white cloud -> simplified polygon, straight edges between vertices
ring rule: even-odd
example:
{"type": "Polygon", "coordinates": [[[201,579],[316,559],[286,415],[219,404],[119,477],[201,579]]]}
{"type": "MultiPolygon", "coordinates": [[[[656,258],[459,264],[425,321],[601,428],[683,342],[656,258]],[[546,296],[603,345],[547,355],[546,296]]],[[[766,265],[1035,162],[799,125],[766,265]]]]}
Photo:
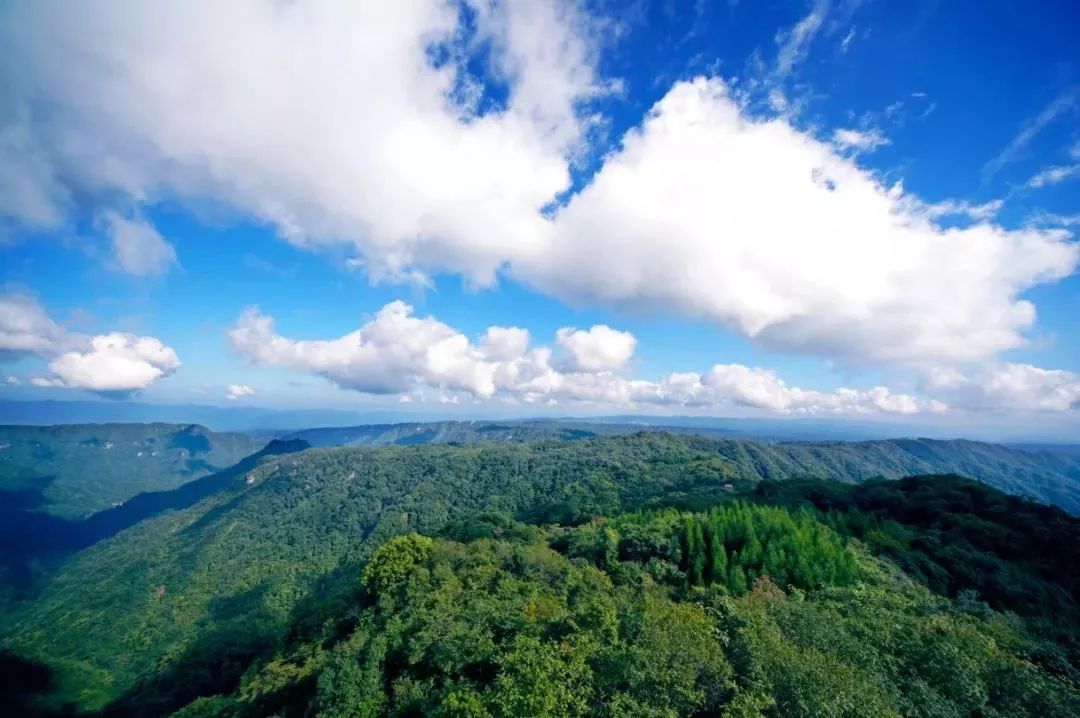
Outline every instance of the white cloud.
{"type": "Polygon", "coordinates": [[[846,53],[849,48],[851,43],[855,37],[856,31],[853,26],[844,37],[841,42],[841,52],[846,53]]]}
{"type": "Polygon", "coordinates": [[[619,370],[627,363],[633,354],[636,346],[636,339],[631,333],[612,329],[605,325],[597,325],[587,330],[564,328],[557,331],[556,343],[566,354],[568,368],[572,371],[581,371],[590,372],[619,370]]]}
{"type": "Polygon", "coordinates": [[[699,380],[714,402],[728,397],[736,404],[785,412],[806,413],[888,413],[913,414],[925,411],[939,413],[947,409],[941,402],[919,400],[905,394],[895,394],[885,387],[879,386],[866,391],[842,389],[829,393],[790,387],[771,371],[734,364],[715,366],[699,380]]]}
{"type": "Polygon", "coordinates": [[[243,384],[232,384],[227,387],[226,399],[231,400],[237,400],[254,395],[258,392],[250,386],[243,384]]]}
{"type": "Polygon", "coordinates": [[[834,130],[833,141],[841,150],[872,151],[879,147],[890,144],[890,140],[879,131],[875,129],[863,131],[852,129],[841,129],[834,130]]]}
{"type": "Polygon", "coordinates": [[[979,410],[997,409],[1004,410],[1039,410],[1062,411],[1076,408],[1080,403],[1080,375],[1070,371],[1046,369],[1022,363],[996,363],[973,370],[970,376],[954,368],[941,368],[928,372],[924,384],[927,389],[950,399],[951,403],[960,408],[979,410]]]}
{"type": "Polygon", "coordinates": [[[983,222],[993,219],[1004,206],[1004,200],[1000,199],[991,200],[984,203],[975,203],[967,201],[950,199],[928,204],[911,197],[903,197],[905,211],[924,216],[932,221],[944,218],[963,217],[976,222],[983,222]]]}
{"type": "Polygon", "coordinates": [[[127,219],[114,212],[108,212],[101,218],[107,229],[117,267],[127,273],[135,275],[161,275],[177,262],[174,247],[164,239],[153,225],[141,219],[127,219]]]}
{"type": "Polygon", "coordinates": [[[1035,306],[1019,296],[1034,284],[1060,279],[1075,270],[1080,254],[1065,232],[1033,229],[1012,231],[984,222],[967,227],[942,228],[925,213],[926,206],[897,187],[887,188],[853,161],[781,119],[757,120],[747,117],[721,81],[700,79],[676,85],[655,107],[641,129],[630,133],[593,179],[553,220],[550,241],[512,264],[513,273],[543,291],[564,299],[667,310],[710,319],[735,329],[768,348],[810,353],[851,362],[939,363],[982,359],[1024,343],[1023,332],[1035,322],[1035,306]]]}
{"type": "Polygon", "coordinates": [[[12,375],[8,375],[5,380],[5,384],[8,386],[21,386],[22,382],[17,376],[12,375]]]}
{"type": "Polygon", "coordinates": [[[524,355],[530,342],[530,336],[527,330],[515,327],[505,327],[491,326],[481,338],[480,354],[485,358],[492,361],[512,361],[524,355]]]}
{"type": "MultiPolygon", "coordinates": [[[[946,363],[980,360],[1021,344],[1036,318],[1034,305],[1020,297],[1033,285],[1065,277],[1077,266],[1077,249],[1061,230],[1006,230],[988,222],[997,207],[953,204],[980,222],[966,228],[942,228],[940,207],[887,187],[829,144],[781,119],[750,117],[718,79],[676,83],[583,191],[550,218],[543,212],[569,185],[571,168],[592,125],[586,102],[612,86],[596,72],[596,28],[572,1],[471,3],[478,21],[466,28],[455,4],[432,0],[373,3],[180,2],[75,4],[44,0],[5,4],[0,12],[0,71],[23,115],[3,127],[33,182],[42,220],[63,212],[69,194],[124,208],[166,199],[199,204],[209,199],[246,218],[267,223],[292,243],[309,247],[344,243],[373,279],[423,279],[435,272],[459,273],[475,284],[486,285],[503,271],[558,298],[666,310],[728,326],[768,348],[816,354],[848,362],[946,363]],[[469,71],[490,47],[494,93],[469,71]]],[[[505,366],[494,341],[461,348],[451,340],[436,359],[404,353],[426,373],[436,367],[470,390],[493,391],[490,364],[505,366]],[[461,363],[477,373],[468,377],[441,363],[461,363]]],[[[787,76],[804,60],[817,35],[843,31],[856,2],[834,10],[822,0],[788,32],[780,34],[774,73],[787,76]]],[[[380,388],[387,370],[372,366],[340,383],[380,388]]],[[[1051,106],[1019,146],[1066,108],[1063,101],[1051,106]]],[[[294,342],[288,350],[304,365],[313,343],[294,342]]],[[[349,371],[322,356],[327,376],[349,371]]]]}
{"type": "Polygon", "coordinates": [[[803,62],[808,54],[810,46],[821,28],[830,8],[830,0],[815,0],[810,12],[790,29],[777,34],[776,41],[779,46],[776,61],[776,75],[785,76],[791,73],[795,67],[803,62]]]}
{"type": "Polygon", "coordinates": [[[34,298],[20,294],[0,295],[0,356],[37,356],[47,361],[52,376],[37,376],[29,379],[32,386],[80,388],[107,394],[127,394],[145,388],[158,379],[175,371],[180,363],[174,351],[155,338],[117,332],[90,337],[69,332],[53,320],[34,298]]]}
{"type": "MultiPolygon", "coordinates": [[[[49,154],[31,128],[25,112],[18,114],[6,124],[0,124],[0,219],[7,217],[34,229],[51,229],[61,224],[64,210],[70,199],[68,192],[57,176],[49,154]]],[[[0,69],[0,81],[4,77],[0,69]]]]}
{"type": "Polygon", "coordinates": [[[229,333],[233,348],[254,363],[282,366],[321,375],[343,387],[376,394],[407,392],[419,383],[453,391],[465,391],[481,397],[488,397],[495,393],[495,372],[499,365],[518,358],[508,351],[507,343],[494,348],[507,333],[498,331],[488,335],[489,342],[474,347],[463,334],[434,319],[413,317],[411,306],[399,301],[386,305],[363,327],[340,338],[331,340],[290,340],[274,333],[273,320],[252,309],[245,312],[229,333]],[[489,359],[485,351],[492,351],[499,359],[489,359]]]}
{"type": "Polygon", "coordinates": [[[1006,166],[1016,161],[1031,141],[1060,116],[1075,110],[1077,102],[1077,88],[1070,88],[1050,102],[1040,113],[1027,120],[1022,128],[1010,141],[1000,153],[983,165],[982,172],[984,181],[988,181],[1006,166]]]}
{"type": "Polygon", "coordinates": [[[1028,180],[1026,184],[1027,187],[1036,189],[1054,185],[1075,177],[1080,176],[1080,164],[1060,166],[1054,166],[1043,169],[1028,180]]]}
{"type": "Polygon", "coordinates": [[[63,348],[67,339],[66,330],[55,322],[41,306],[34,297],[25,294],[9,293],[0,296],[0,357],[54,353],[63,348]]]}
{"type": "Polygon", "coordinates": [[[174,350],[166,346],[159,339],[118,332],[92,337],[86,350],[65,352],[49,362],[48,366],[55,376],[47,380],[54,386],[85,389],[96,392],[110,394],[126,394],[146,388],[155,381],[174,372],[181,364],[174,350]]]}
{"type": "Polygon", "coordinates": [[[1042,211],[1038,211],[1029,218],[1028,223],[1033,226],[1068,227],[1080,226],[1080,214],[1064,215],[1042,211]]]}
{"type": "Polygon", "coordinates": [[[368,323],[341,338],[328,340],[294,340],[276,334],[271,319],[251,309],[242,315],[229,334],[235,350],[253,363],[288,368],[325,377],[344,388],[375,394],[398,394],[401,401],[411,401],[413,395],[433,390],[438,401],[457,403],[463,396],[481,400],[496,398],[529,404],[582,403],[624,407],[647,406],[723,408],[737,406],[799,414],[944,411],[944,404],[891,393],[885,386],[863,391],[844,389],[826,393],[789,386],[769,371],[737,365],[717,365],[704,374],[678,372],[656,381],[626,378],[619,372],[629,364],[637,340],[630,334],[599,325],[586,330],[562,329],[556,333],[556,343],[567,356],[563,363],[552,362],[552,349],[542,346],[529,349],[528,332],[514,328],[490,327],[476,345],[457,330],[433,318],[416,318],[409,305],[396,301],[383,307],[368,323]]]}
{"type": "Polygon", "coordinates": [[[476,14],[475,31],[460,22],[458,4],[443,1],[275,3],[257,0],[137,3],[107,0],[89,6],[46,1],[6,4],[0,14],[0,65],[9,68],[11,91],[29,110],[37,147],[52,148],[46,165],[66,186],[105,202],[119,194],[139,203],[174,197],[199,202],[207,198],[274,226],[289,241],[307,246],[344,241],[353,245],[366,270],[376,277],[402,277],[433,269],[461,272],[477,283],[490,282],[510,246],[532,242],[543,221],[538,211],[569,185],[568,155],[575,153],[588,121],[580,104],[608,88],[594,74],[590,23],[573,2],[468,2],[476,14]],[[468,74],[465,60],[487,49],[495,84],[510,88],[506,105],[474,104],[481,79],[468,74]]]}

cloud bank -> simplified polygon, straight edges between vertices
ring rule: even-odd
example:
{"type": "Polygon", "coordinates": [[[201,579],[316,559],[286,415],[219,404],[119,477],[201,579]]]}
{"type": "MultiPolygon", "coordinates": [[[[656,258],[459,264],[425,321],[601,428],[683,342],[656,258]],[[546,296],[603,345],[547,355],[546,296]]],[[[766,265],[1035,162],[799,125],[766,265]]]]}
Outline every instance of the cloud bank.
{"type": "Polygon", "coordinates": [[[945,404],[892,393],[883,386],[866,391],[842,389],[829,393],[791,387],[770,371],[738,365],[717,365],[703,373],[678,373],[653,381],[629,378],[626,374],[637,341],[632,334],[599,324],[586,330],[565,328],[556,332],[556,350],[546,346],[532,347],[528,331],[513,327],[491,327],[475,342],[457,330],[431,317],[416,317],[411,306],[399,301],[386,305],[360,328],[334,340],[293,340],[275,332],[273,319],[252,308],[243,313],[228,334],[235,350],[253,364],[282,367],[324,377],[343,388],[371,394],[410,394],[434,391],[440,400],[458,402],[462,396],[479,400],[499,399],[529,403],[591,403],[624,407],[647,406],[719,408],[737,406],[800,414],[859,413],[881,412],[907,414],[945,411],[945,404]]]}
{"type": "Polygon", "coordinates": [[[69,332],[54,321],[32,296],[10,293],[0,296],[0,357],[38,356],[46,361],[51,375],[31,377],[30,382],[35,387],[59,387],[83,389],[109,396],[122,396],[147,388],[156,381],[175,372],[181,365],[176,353],[157,338],[117,332],[89,337],[69,332]]]}

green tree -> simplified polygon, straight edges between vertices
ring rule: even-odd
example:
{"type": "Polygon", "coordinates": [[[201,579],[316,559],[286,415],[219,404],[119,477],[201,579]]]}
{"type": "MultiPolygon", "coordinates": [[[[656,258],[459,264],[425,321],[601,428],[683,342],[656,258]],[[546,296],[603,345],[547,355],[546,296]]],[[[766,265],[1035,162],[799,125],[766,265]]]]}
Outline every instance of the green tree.
{"type": "Polygon", "coordinates": [[[432,539],[414,533],[403,536],[394,537],[381,546],[374,554],[364,570],[362,579],[365,587],[374,594],[380,594],[404,579],[429,557],[434,547],[432,539]]]}

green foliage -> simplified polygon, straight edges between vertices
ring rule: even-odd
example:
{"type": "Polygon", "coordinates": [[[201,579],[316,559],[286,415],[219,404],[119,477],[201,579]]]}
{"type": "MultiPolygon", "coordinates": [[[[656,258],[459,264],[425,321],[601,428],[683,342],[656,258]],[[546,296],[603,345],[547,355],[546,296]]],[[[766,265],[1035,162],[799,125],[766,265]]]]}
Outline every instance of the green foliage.
{"type": "Polygon", "coordinates": [[[120,503],[142,492],[168,490],[232,464],[261,448],[261,444],[240,433],[216,433],[197,425],[149,424],[105,424],[101,425],[31,426],[0,426],[0,496],[10,501],[5,495],[24,497],[29,504],[24,506],[67,518],[82,517],[120,503]]]}
{"type": "MultiPolygon", "coordinates": [[[[675,561],[671,546],[678,546],[677,563],[682,583],[689,587],[722,584],[734,595],[742,595],[756,578],[767,576],[779,585],[807,589],[851,583],[855,576],[855,560],[835,531],[818,521],[808,511],[790,512],[781,508],[765,507],[736,501],[704,513],[681,513],[671,510],[641,512],[608,522],[599,522],[563,531],[556,536],[553,545],[568,555],[587,559],[608,570],[616,565],[615,557],[653,564],[675,561]]],[[[673,574],[653,571],[653,579],[673,574]]]]}
{"type": "Polygon", "coordinates": [[[753,482],[813,472],[857,478],[877,465],[906,466],[899,449],[762,445],[652,434],[524,445],[317,450],[271,458],[200,504],[149,519],[77,555],[59,571],[38,599],[5,616],[2,644],[56,671],[52,706],[74,701],[78,708],[157,716],[185,707],[190,715],[507,715],[519,710],[584,715],[858,715],[881,709],[880,715],[1030,714],[1070,715],[1079,682],[1076,626],[1061,612],[1075,597],[1076,519],[983,489],[973,494],[950,479],[848,486],[832,482],[753,482]]]}
{"type": "MultiPolygon", "coordinates": [[[[352,632],[339,640],[319,665],[317,686],[310,697],[310,708],[319,715],[577,716],[601,714],[674,716],[716,709],[731,691],[731,672],[711,619],[701,606],[677,602],[659,587],[617,587],[595,565],[574,563],[540,543],[480,540],[469,545],[438,541],[425,561],[403,576],[396,592],[381,595],[378,603],[363,609],[352,632]]],[[[259,709],[281,710],[284,706],[262,701],[259,709]]],[[[297,715],[308,709],[296,704],[297,715]]]]}
{"type": "Polygon", "coordinates": [[[893,481],[877,481],[853,487],[822,481],[793,481],[762,484],[752,493],[753,500],[789,506],[814,506],[819,512],[822,521],[844,536],[858,537],[876,553],[892,560],[936,592],[955,597],[967,592],[969,600],[984,600],[992,607],[1048,618],[1054,623],[1080,626],[1080,573],[1076,569],[1076,552],[1080,542],[1080,522],[1060,510],[1008,496],[976,482],[954,476],[922,476],[893,481]]]}
{"type": "MultiPolygon", "coordinates": [[[[377,604],[355,604],[356,617],[347,632],[323,630],[291,650],[308,662],[296,675],[317,674],[317,684],[305,690],[258,677],[269,672],[279,676],[281,657],[258,664],[242,690],[225,705],[238,716],[279,715],[372,716],[376,715],[501,716],[948,716],[957,715],[1066,717],[1080,708],[1080,682],[1034,664],[1029,657],[1043,645],[1014,618],[990,611],[977,617],[853,546],[842,546],[833,532],[806,512],[737,504],[706,514],[638,513],[567,530],[552,527],[529,539],[480,539],[467,544],[440,540],[426,546],[419,562],[410,537],[393,539],[374,555],[406,556],[411,569],[395,572],[395,590],[381,595],[377,604]],[[624,531],[640,538],[639,528],[670,532],[673,541],[693,548],[696,526],[716,526],[715,536],[748,544],[756,537],[764,545],[809,542],[811,562],[835,563],[834,550],[848,556],[852,574],[834,582],[784,590],[765,574],[734,596],[722,584],[687,587],[685,577],[666,586],[653,583],[641,554],[621,560],[622,547],[601,550],[624,531]],[[313,644],[330,647],[328,653],[302,648],[313,644]]],[[[742,574],[742,564],[735,558],[733,574],[742,574]]]]}
{"type": "Polygon", "coordinates": [[[434,547],[433,541],[429,538],[413,533],[407,535],[392,538],[375,551],[363,572],[363,582],[365,587],[374,594],[380,594],[392,588],[405,579],[421,564],[427,559],[434,547]]]}

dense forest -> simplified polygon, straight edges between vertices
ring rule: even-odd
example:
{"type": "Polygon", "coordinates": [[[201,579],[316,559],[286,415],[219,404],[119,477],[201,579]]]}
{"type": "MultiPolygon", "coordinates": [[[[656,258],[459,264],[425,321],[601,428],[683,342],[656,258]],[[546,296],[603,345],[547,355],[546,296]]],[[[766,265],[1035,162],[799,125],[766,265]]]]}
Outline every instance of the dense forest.
{"type": "Polygon", "coordinates": [[[1080,549],[1080,523],[1067,514],[952,475],[853,484],[807,479],[822,448],[797,446],[774,455],[763,445],[657,434],[524,444],[328,449],[262,456],[209,496],[136,524],[70,558],[34,597],[11,606],[3,624],[4,670],[24,712],[97,711],[119,715],[399,715],[1075,715],[1080,685],[1075,557],[1080,549]]]}
{"type": "Polygon", "coordinates": [[[763,442],[731,437],[732,429],[701,426],[643,426],[633,423],[536,420],[501,422],[457,421],[373,425],[310,429],[282,434],[279,438],[303,441],[314,447],[407,445],[436,443],[457,445],[530,442],[545,439],[579,439],[631,435],[647,430],[717,440],[711,449],[732,460],[740,476],[773,479],[800,477],[830,478],[850,482],[877,477],[892,478],[931,473],[956,473],[977,479],[1009,493],[1027,496],[1080,515],[1080,456],[1073,447],[1036,445],[1012,447],[967,440],[895,439],[863,441],[763,442]]]}
{"type": "Polygon", "coordinates": [[[242,433],[217,433],[198,425],[154,424],[84,424],[56,426],[0,426],[0,510],[30,509],[69,519],[81,518],[121,503],[140,493],[173,489],[191,480],[231,466],[260,448],[263,444],[242,433]]]}

